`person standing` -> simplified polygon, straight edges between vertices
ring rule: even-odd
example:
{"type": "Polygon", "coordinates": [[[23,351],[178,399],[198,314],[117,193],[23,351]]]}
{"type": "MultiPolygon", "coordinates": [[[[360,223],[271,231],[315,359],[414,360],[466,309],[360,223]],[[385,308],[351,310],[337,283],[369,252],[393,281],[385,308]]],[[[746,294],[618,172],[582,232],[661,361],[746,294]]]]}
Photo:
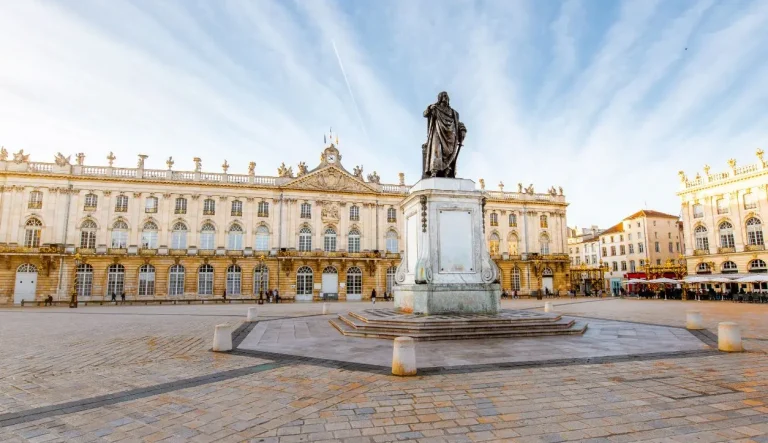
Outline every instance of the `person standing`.
{"type": "Polygon", "coordinates": [[[126,297],[126,296],[124,291],[122,291],[121,294],[121,300],[124,304],[126,297]]]}
{"type": "Polygon", "coordinates": [[[373,290],[372,288],[371,298],[372,304],[374,304],[375,306],[376,300],[376,292],[375,287],[373,290]]]}
{"type": "Polygon", "coordinates": [[[111,300],[112,302],[116,302],[116,297],[117,299],[116,293],[113,291],[111,294],[111,300]]]}
{"type": "Polygon", "coordinates": [[[275,302],[276,304],[280,302],[280,297],[279,292],[277,288],[274,289],[274,294],[275,302]]]}

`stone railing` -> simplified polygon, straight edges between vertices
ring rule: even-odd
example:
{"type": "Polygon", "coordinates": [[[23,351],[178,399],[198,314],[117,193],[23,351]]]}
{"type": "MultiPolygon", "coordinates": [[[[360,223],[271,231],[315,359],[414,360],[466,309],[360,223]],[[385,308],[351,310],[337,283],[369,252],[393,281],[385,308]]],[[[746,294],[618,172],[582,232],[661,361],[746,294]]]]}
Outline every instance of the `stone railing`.
{"type": "Polygon", "coordinates": [[[765,245],[745,245],[745,251],[761,251],[765,250],[765,245]]]}
{"type": "Polygon", "coordinates": [[[565,202],[565,195],[554,195],[547,193],[532,193],[534,194],[526,193],[512,192],[492,191],[483,191],[489,199],[500,200],[534,201],[551,202],[565,202]]]}
{"type": "Polygon", "coordinates": [[[724,172],[710,173],[708,167],[704,169],[704,175],[698,174],[694,178],[690,179],[681,171],[680,173],[682,189],[688,189],[717,182],[727,181],[741,176],[763,172],[768,168],[766,164],[763,160],[763,150],[757,152],[758,159],[757,163],[740,166],[736,166],[735,160],[729,161],[729,170],[724,172]]]}

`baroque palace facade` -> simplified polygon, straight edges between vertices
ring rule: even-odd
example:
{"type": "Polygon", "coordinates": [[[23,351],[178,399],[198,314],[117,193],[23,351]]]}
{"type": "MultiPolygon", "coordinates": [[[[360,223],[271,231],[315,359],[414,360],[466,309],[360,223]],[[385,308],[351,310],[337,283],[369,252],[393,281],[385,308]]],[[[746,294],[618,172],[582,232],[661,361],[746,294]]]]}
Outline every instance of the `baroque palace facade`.
{"type": "MultiPolygon", "coordinates": [[[[140,155],[137,168],[113,167],[115,156],[109,153],[107,166],[86,166],[84,154],[78,154],[74,163],[59,153],[53,163],[32,162],[22,150],[10,156],[4,148],[0,154],[0,303],[16,303],[53,296],[57,300],[69,300],[74,291],[80,300],[101,300],[125,293],[128,299],[206,298],[219,297],[252,298],[267,290],[278,289],[282,297],[309,301],[326,295],[348,301],[369,298],[372,290],[391,292],[404,244],[400,203],[409,190],[402,173],[398,184],[381,184],[376,171],[365,178],[359,166],[350,173],[342,165],[339,150],[331,143],[322,152],[320,164],[310,171],[302,161],[295,172],[282,164],[276,176],[257,176],[252,161],[247,174],[230,174],[225,160],[222,173],[202,172],[202,161],[196,157],[194,171],[175,171],[170,157],[165,170],[144,168],[146,155],[140,155]]],[[[487,191],[479,180],[486,199],[486,235],[489,248],[502,273],[502,288],[525,294],[543,288],[560,291],[568,286],[568,261],[566,246],[565,196],[553,188],[546,193],[534,193],[533,186],[513,192],[487,191]]]]}
{"type": "Polygon", "coordinates": [[[734,158],[728,161],[728,169],[723,172],[711,172],[710,167],[706,166],[692,178],[680,171],[681,190],[677,194],[681,198],[685,251],[689,275],[702,274],[727,274],[731,278],[739,274],[764,273],[768,271],[768,254],[765,250],[763,224],[768,218],[768,165],[763,159],[764,151],[757,150],[757,163],[739,166],[734,158]]]}

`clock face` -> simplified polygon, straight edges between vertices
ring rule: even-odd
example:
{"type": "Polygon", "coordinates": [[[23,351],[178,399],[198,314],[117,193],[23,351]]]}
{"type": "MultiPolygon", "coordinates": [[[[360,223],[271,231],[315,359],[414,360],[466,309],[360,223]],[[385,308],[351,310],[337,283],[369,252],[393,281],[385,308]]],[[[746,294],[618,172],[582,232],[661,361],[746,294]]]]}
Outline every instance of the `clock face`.
{"type": "Polygon", "coordinates": [[[330,153],[327,157],[327,161],[330,163],[334,163],[336,159],[335,155],[331,154],[330,153]]]}

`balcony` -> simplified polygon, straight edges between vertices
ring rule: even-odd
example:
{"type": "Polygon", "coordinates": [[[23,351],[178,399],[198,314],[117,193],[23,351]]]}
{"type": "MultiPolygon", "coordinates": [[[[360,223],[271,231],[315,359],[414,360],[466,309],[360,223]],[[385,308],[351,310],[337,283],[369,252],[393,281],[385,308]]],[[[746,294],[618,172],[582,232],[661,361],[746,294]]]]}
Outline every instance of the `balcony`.
{"type": "Polygon", "coordinates": [[[735,252],[735,248],[733,247],[719,247],[718,249],[718,253],[721,254],[729,253],[733,253],[735,252]]]}
{"type": "Polygon", "coordinates": [[[717,214],[719,215],[728,214],[729,212],[729,208],[717,208],[717,214]]]}
{"type": "Polygon", "coordinates": [[[745,251],[761,251],[765,250],[765,245],[763,244],[759,244],[761,245],[754,244],[756,245],[745,245],[745,251]]]}
{"type": "Polygon", "coordinates": [[[157,207],[148,207],[146,208],[145,209],[145,213],[157,213],[157,207]]]}
{"type": "Polygon", "coordinates": [[[174,210],[174,214],[180,215],[185,214],[187,213],[186,208],[177,208],[174,210]]]}
{"type": "Polygon", "coordinates": [[[211,209],[204,209],[203,211],[203,215],[207,215],[210,216],[215,215],[215,210],[211,209]]]}
{"type": "Polygon", "coordinates": [[[227,250],[226,253],[227,257],[228,256],[242,257],[244,254],[243,250],[227,250]]]}
{"type": "Polygon", "coordinates": [[[260,217],[265,217],[263,218],[269,217],[269,215],[268,211],[264,212],[258,212],[257,216],[260,217]]]}
{"type": "Polygon", "coordinates": [[[127,206],[118,206],[115,208],[115,212],[124,213],[128,212],[128,210],[127,206]]]}
{"type": "Polygon", "coordinates": [[[96,205],[87,205],[85,206],[84,207],[84,211],[91,212],[96,211],[97,207],[96,205]]]}
{"type": "Polygon", "coordinates": [[[139,249],[139,255],[146,256],[152,256],[157,255],[157,249],[151,248],[145,248],[143,247],[139,249]]]}
{"type": "Polygon", "coordinates": [[[215,249],[201,249],[198,251],[198,255],[203,256],[211,256],[215,255],[215,249]]]}
{"type": "Polygon", "coordinates": [[[127,255],[127,249],[125,248],[108,248],[107,253],[113,255],[127,255]]]}
{"type": "Polygon", "coordinates": [[[241,217],[242,215],[242,211],[240,210],[235,210],[231,211],[231,216],[236,217],[241,217]]]}
{"type": "Polygon", "coordinates": [[[710,253],[708,249],[696,249],[695,248],[693,256],[698,256],[709,255],[709,253],[710,253]]]}
{"type": "Polygon", "coordinates": [[[36,201],[32,202],[29,202],[28,205],[28,209],[41,209],[42,207],[42,202],[40,201],[36,201]]]}
{"type": "Polygon", "coordinates": [[[187,255],[187,249],[170,249],[169,251],[169,255],[176,256],[182,256],[187,255]]]}
{"type": "Polygon", "coordinates": [[[702,213],[694,213],[693,216],[694,220],[695,219],[703,218],[704,216],[704,214],[702,213]]]}
{"type": "Polygon", "coordinates": [[[77,253],[81,254],[82,255],[95,255],[96,251],[96,249],[94,248],[77,248],[77,253]]]}
{"type": "Polygon", "coordinates": [[[396,218],[392,218],[388,217],[387,220],[388,223],[396,223],[396,218]]]}

